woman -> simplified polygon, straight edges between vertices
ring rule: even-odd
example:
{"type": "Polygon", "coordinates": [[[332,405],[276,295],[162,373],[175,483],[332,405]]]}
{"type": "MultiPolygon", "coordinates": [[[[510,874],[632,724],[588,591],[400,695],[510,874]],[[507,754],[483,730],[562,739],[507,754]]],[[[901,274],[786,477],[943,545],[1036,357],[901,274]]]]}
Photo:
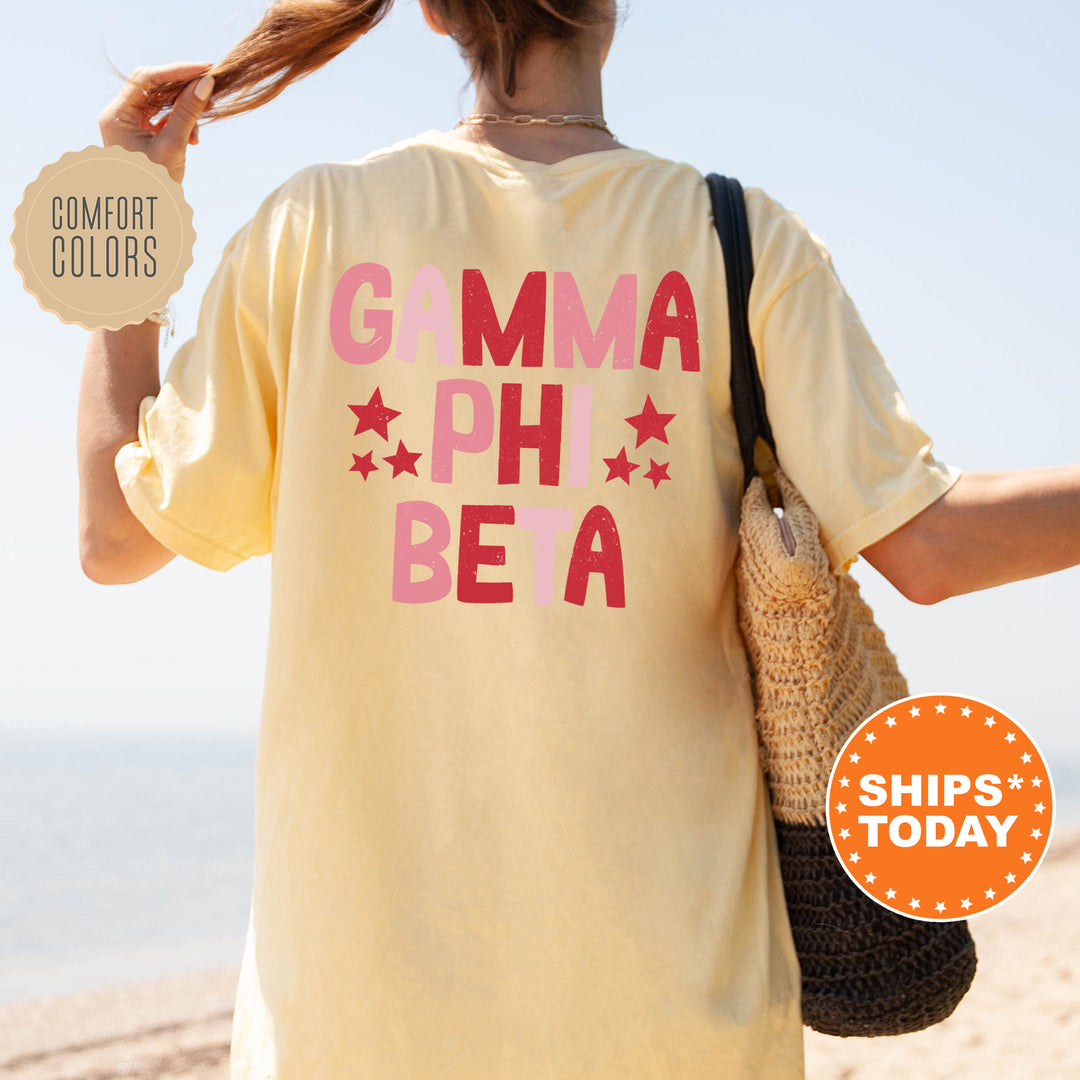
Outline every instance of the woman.
{"type": "MultiPolygon", "coordinates": [[[[420,0],[430,27],[453,36],[473,66],[477,114],[575,117],[569,124],[479,122],[406,140],[357,162],[315,165],[285,181],[232,240],[206,295],[198,327],[159,385],[154,322],[91,335],[80,405],[82,565],[96,582],[139,581],[180,553],[216,570],[273,550],[272,617],[257,771],[256,877],[234,1029],[233,1078],[335,1078],[795,1078],[803,1075],[797,974],[757,756],[746,662],[735,624],[732,570],[741,476],[727,387],[728,337],[722,266],[703,179],[693,169],[617,143],[603,122],[600,76],[617,15],[605,0],[420,0]]],[[[1080,562],[1080,468],[962,475],[934,460],[820,247],[795,215],[753,190],[747,193],[756,271],[750,314],[780,459],[816,511],[837,570],[861,553],[911,599],[925,603],[1080,562]]],[[[179,179],[200,118],[255,106],[371,28],[388,3],[279,2],[222,65],[143,70],[101,116],[104,142],[144,150],[179,179]]]]}

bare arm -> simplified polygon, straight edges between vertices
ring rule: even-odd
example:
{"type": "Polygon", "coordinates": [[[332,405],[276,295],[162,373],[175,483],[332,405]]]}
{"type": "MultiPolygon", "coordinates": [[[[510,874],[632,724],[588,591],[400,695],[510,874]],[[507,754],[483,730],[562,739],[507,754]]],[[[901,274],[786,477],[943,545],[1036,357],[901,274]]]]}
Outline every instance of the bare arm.
{"type": "MultiPolygon", "coordinates": [[[[129,509],[116,475],[114,458],[121,445],[138,440],[139,405],[143,397],[159,393],[158,325],[148,322],[124,326],[119,331],[97,330],[91,331],[80,388],[77,439],[80,488],[79,513],[79,547],[82,569],[90,579],[103,584],[127,583],[145,578],[167,564],[175,554],[155,539],[129,509]]],[[[198,142],[196,124],[213,84],[203,84],[204,97],[196,97],[198,79],[211,65],[182,63],[155,68],[139,68],[99,118],[103,143],[145,153],[152,160],[165,166],[177,183],[183,180],[186,146],[198,142]],[[139,83],[165,82],[180,78],[191,78],[166,118],[155,123],[147,110],[144,93],[139,83]]]]}
{"type": "Polygon", "coordinates": [[[953,596],[1052,572],[1080,564],[1080,465],[998,472],[964,473],[947,493],[905,525],[860,553],[909,599],[928,605],[953,596]]]}
{"type": "Polygon", "coordinates": [[[78,410],[77,441],[80,487],[79,510],[79,544],[82,569],[90,579],[106,585],[137,581],[157,571],[172,559],[175,554],[155,539],[132,513],[119,486],[114,461],[120,446],[137,440],[139,404],[143,397],[159,393],[158,325],[146,322],[116,330],[92,330],[82,373],[78,410]]]}

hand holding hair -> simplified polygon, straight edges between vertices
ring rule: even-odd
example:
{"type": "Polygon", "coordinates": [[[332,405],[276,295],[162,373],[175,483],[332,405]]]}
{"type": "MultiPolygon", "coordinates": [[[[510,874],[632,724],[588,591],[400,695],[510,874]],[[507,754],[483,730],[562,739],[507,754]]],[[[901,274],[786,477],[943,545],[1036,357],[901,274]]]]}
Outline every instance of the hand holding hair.
{"type": "Polygon", "coordinates": [[[198,143],[197,123],[213,91],[214,79],[208,72],[212,65],[208,63],[178,62],[168,65],[138,68],[128,79],[117,96],[99,115],[99,125],[104,147],[118,145],[128,150],[143,152],[153,161],[165,166],[174,180],[181,183],[184,175],[186,147],[198,143]],[[154,120],[164,104],[154,96],[153,88],[183,82],[182,89],[168,102],[169,110],[165,116],[154,120]]]}

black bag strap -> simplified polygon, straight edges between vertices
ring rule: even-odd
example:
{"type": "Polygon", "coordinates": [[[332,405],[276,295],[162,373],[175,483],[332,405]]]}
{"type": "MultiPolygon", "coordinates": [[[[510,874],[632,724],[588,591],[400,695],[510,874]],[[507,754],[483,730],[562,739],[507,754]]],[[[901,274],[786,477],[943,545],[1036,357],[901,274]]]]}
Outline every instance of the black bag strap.
{"type": "Polygon", "coordinates": [[[705,178],[709,187],[715,224],[723,251],[726,271],[731,351],[730,389],[744,472],[744,487],[759,472],[775,467],[775,443],[766,411],[764,389],[760,380],[754,347],[750,336],[748,308],[753,272],[753,260],[743,190],[738,180],[712,173],[705,178]],[[758,439],[763,441],[772,455],[772,461],[762,460],[758,439]]]}

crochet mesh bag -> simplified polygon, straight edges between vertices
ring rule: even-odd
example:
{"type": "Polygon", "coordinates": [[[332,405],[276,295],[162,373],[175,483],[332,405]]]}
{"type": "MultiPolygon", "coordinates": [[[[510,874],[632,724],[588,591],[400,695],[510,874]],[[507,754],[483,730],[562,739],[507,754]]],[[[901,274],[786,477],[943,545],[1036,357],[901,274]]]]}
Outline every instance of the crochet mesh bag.
{"type": "Polygon", "coordinates": [[[908,695],[908,687],[853,577],[831,572],[814,513],[777,464],[748,327],[747,304],[752,266],[742,190],[737,181],[710,174],[708,182],[727,267],[732,333],[732,391],[741,450],[748,481],[742,504],[736,571],[740,627],[752,669],[761,758],[771,794],[778,849],[790,923],[802,974],[803,1023],[825,1034],[870,1036],[907,1033],[925,1028],[949,1017],[972,983],[976,965],[975,949],[966,922],[931,922],[906,918],[879,905],[853,885],[830,846],[825,813],[828,779],[836,757],[850,733],[875,711],[908,695]],[[774,514],[773,498],[783,507],[783,521],[774,514]]]}

